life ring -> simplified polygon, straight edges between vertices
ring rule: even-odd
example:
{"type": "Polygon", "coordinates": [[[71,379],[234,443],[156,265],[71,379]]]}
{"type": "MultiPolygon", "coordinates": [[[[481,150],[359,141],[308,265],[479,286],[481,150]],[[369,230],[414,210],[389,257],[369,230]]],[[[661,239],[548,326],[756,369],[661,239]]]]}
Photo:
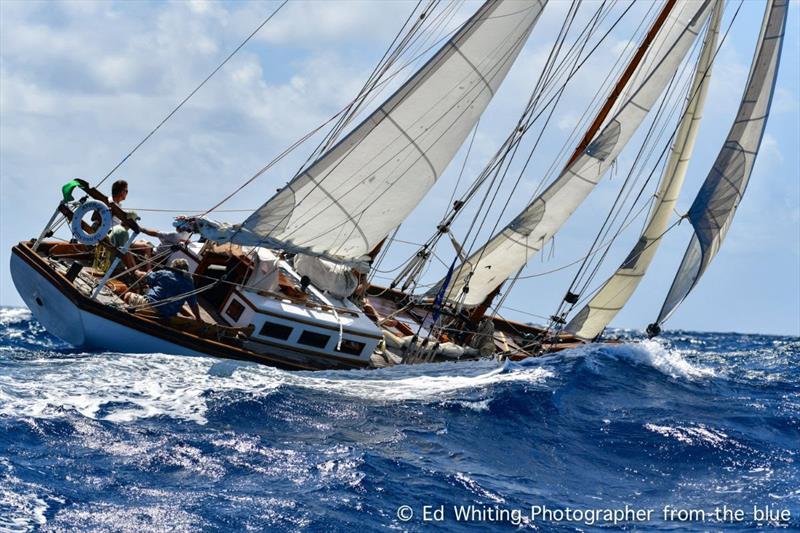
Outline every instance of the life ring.
{"type": "Polygon", "coordinates": [[[77,208],[74,212],[70,227],[74,236],[80,243],[88,245],[94,245],[98,243],[106,236],[112,225],[112,215],[111,211],[106,205],[99,201],[92,200],[84,203],[77,208]],[[87,232],[82,225],[82,220],[89,212],[94,212],[100,217],[100,224],[93,233],[87,232]]]}

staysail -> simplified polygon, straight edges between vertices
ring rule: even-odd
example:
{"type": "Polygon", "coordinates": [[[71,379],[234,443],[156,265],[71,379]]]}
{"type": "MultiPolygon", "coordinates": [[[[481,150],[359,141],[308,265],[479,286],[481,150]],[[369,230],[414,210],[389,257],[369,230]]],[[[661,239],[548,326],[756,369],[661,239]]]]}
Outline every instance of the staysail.
{"type": "MultiPolygon", "coordinates": [[[[616,114],[605,122],[605,126],[580,153],[576,153],[558,178],[502,230],[458,267],[452,283],[447,291],[447,299],[463,301],[464,305],[477,305],[525,264],[555,233],[590,193],[626,145],[678,68],[708,17],[712,1],[685,1],[673,7],[674,2],[668,2],[661,14],[668,14],[666,20],[653,26],[657,31],[642,61],[626,83],[624,92],[631,95],[619,108],[616,114]]],[[[427,294],[437,294],[441,289],[441,282],[427,294]]]]}
{"type": "Polygon", "coordinates": [[[356,263],[364,260],[369,252],[410,214],[443,172],[494,95],[525,43],[548,0],[488,0],[422,68],[348,135],[308,167],[249,217],[241,226],[233,226],[216,232],[215,237],[223,241],[262,245],[330,258],[339,262],[356,263]]]}
{"type": "Polygon", "coordinates": [[[711,76],[711,69],[716,52],[720,24],[723,12],[724,0],[717,0],[712,17],[695,70],[694,76],[688,94],[688,101],[677,129],[670,156],[657,191],[649,219],[636,244],[621,265],[592,298],[574,317],[564,329],[582,339],[592,339],[601,333],[627,302],[638,286],[653,258],[668,224],[682,186],[694,148],[711,76]]]}
{"type": "Polygon", "coordinates": [[[654,331],[668,318],[692,290],[718,251],[731,223],[749,180],[759,149],[768,117],[777,75],[787,16],[788,0],[768,0],[759,38],[745,91],[733,126],[709,174],[701,188],[687,215],[694,229],[694,233],[657,320],[648,330],[654,331]]]}

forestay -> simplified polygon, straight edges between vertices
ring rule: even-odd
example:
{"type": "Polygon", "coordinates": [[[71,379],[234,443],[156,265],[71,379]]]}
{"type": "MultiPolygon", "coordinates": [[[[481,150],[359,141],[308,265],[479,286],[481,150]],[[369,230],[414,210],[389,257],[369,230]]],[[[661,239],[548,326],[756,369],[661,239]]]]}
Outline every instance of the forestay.
{"type": "MultiPolygon", "coordinates": [[[[593,189],[623,149],[680,65],[710,13],[711,0],[682,2],[672,10],[649,47],[646,55],[626,85],[624,93],[631,95],[618,109],[584,151],[570,164],[552,184],[500,232],[459,266],[447,294],[449,300],[463,299],[465,305],[477,305],[522,266],[551,238],[593,189]]],[[[441,289],[441,281],[429,294],[435,294],[441,289]]]]}
{"type": "Polygon", "coordinates": [[[424,66],[363,122],[256,211],[239,227],[234,227],[221,238],[243,243],[260,242],[268,246],[330,258],[340,262],[353,263],[365,260],[368,253],[411,213],[445,169],[494,95],[526,41],[547,0],[500,0],[486,2],[424,66]]]}
{"type": "Polygon", "coordinates": [[[714,10],[698,61],[688,95],[688,100],[677,129],[669,158],[659,185],[649,219],[636,244],[618,269],[566,326],[564,330],[584,339],[592,339],[601,333],[627,302],[638,286],[653,258],[667,227],[681,189],[695,145],[711,75],[711,68],[715,57],[720,24],[725,0],[716,0],[714,10]]]}
{"type": "Polygon", "coordinates": [[[694,233],[656,323],[661,324],[670,317],[676,308],[692,290],[718,251],[731,223],[748,183],[759,149],[768,117],[778,71],[778,67],[787,17],[788,5],[787,0],[768,0],[767,6],[748,80],[740,107],[730,132],[710,172],[689,211],[688,217],[694,229],[694,233]]]}

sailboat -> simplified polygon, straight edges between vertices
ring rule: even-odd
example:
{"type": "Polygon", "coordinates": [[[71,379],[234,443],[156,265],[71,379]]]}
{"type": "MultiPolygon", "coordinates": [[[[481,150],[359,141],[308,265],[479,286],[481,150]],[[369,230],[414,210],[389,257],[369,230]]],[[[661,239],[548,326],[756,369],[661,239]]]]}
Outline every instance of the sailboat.
{"type": "MultiPolygon", "coordinates": [[[[411,16],[372,75],[300,171],[241,224],[215,222],[208,214],[179,220],[201,239],[178,243],[132,267],[123,263],[142,229],[136,219],[85,180],[72,180],[64,189],[64,197],[39,235],[12,247],[11,271],[15,286],[35,317],[48,331],[74,346],[128,352],[204,355],[255,362],[292,370],[346,369],[491,358],[523,359],[595,342],[620,342],[601,338],[604,329],[632,295],[666,233],[694,146],[713,66],[720,44],[724,0],[668,0],[653,8],[630,55],[608,79],[576,144],[556,161],[562,170],[522,211],[484,243],[478,243],[478,230],[494,207],[487,191],[505,178],[524,138],[545,132],[542,121],[555,112],[561,93],[603,38],[601,23],[611,12],[603,2],[583,29],[572,27],[581,2],[574,2],[524,111],[485,168],[440,220],[432,220],[435,232],[405,263],[388,286],[377,285],[373,276],[396,231],[431,190],[468,138],[536,27],[548,0],[488,0],[447,38],[404,83],[356,125],[350,126],[384,85],[391,66],[407,53],[428,24],[436,24],[440,3],[432,2],[411,16]],[[665,132],[668,102],[682,102],[678,119],[661,151],[666,163],[643,232],[623,264],[598,290],[588,290],[613,220],[622,212],[616,201],[557,311],[541,326],[507,320],[498,314],[500,291],[510,292],[528,261],[543,249],[601,180],[652,113],[665,132]],[[143,290],[130,272],[136,268],[169,268],[175,259],[185,260],[194,289],[189,294],[199,303],[199,319],[163,315],[158,309],[169,300],[134,306],[124,295],[143,290]],[[419,281],[441,242],[452,244],[449,267],[442,278],[425,289],[419,281]],[[108,238],[113,219],[128,233],[123,245],[108,238]],[[466,234],[457,235],[453,223],[468,212],[474,217],[466,234]],[[699,50],[689,83],[682,86],[678,72],[690,68],[692,50],[699,50]],[[67,242],[52,237],[66,223],[73,234],[67,242]]],[[[746,188],[760,146],[774,90],[788,8],[786,0],[767,0],[756,51],[737,116],[719,155],[687,216],[695,232],[660,315],[647,330],[654,336],[696,284],[719,249],[746,188]]],[[[660,136],[647,134],[652,145],[660,136]]]]}

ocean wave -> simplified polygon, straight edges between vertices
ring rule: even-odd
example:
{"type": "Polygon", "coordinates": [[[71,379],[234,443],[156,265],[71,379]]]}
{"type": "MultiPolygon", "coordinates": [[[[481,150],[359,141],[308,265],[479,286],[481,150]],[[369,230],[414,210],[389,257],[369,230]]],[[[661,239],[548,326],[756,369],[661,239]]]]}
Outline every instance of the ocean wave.
{"type": "Polygon", "coordinates": [[[39,488],[33,484],[22,481],[14,475],[14,468],[8,460],[0,457],[0,533],[14,533],[33,530],[36,526],[41,526],[46,523],[45,514],[49,505],[39,493],[39,488]]]}

